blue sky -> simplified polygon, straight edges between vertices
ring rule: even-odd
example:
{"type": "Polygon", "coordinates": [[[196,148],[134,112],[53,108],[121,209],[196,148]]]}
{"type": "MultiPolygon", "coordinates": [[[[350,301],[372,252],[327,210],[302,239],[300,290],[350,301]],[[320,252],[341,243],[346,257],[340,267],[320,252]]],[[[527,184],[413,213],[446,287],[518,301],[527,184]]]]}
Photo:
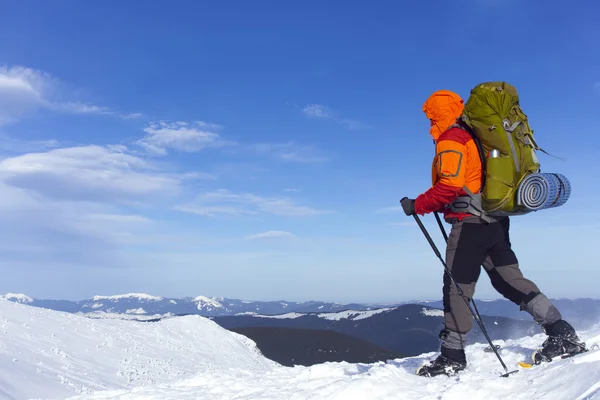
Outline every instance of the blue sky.
{"type": "MultiPolygon", "coordinates": [[[[34,297],[78,299],[98,294],[141,292],[165,296],[218,296],[263,300],[273,299],[381,302],[441,298],[442,268],[416,226],[402,214],[397,202],[404,196],[414,197],[429,187],[432,146],[421,104],[435,89],[450,89],[466,97],[476,83],[502,79],[516,86],[540,145],[566,162],[540,155],[544,171],[565,173],[573,185],[572,199],[562,208],[513,219],[512,240],[524,272],[551,297],[596,297],[600,275],[596,253],[600,223],[596,220],[598,163],[597,128],[600,124],[600,46],[600,5],[593,1],[528,3],[514,0],[461,0],[452,2],[283,2],[271,1],[191,2],[12,2],[4,4],[0,20],[0,192],[0,292],[22,292],[34,297]]],[[[498,298],[483,274],[476,297],[498,298]]],[[[426,224],[440,238],[432,216],[427,217],[426,224]]]]}

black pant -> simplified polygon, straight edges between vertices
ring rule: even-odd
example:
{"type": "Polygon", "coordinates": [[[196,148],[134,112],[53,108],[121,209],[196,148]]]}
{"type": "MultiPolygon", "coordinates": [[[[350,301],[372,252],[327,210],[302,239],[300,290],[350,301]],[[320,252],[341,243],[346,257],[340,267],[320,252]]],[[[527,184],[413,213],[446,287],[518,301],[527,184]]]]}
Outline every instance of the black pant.
{"type": "MultiPolygon", "coordinates": [[[[493,286],[499,293],[531,314],[538,323],[543,324],[554,322],[560,318],[559,312],[532,281],[525,278],[520,270],[517,258],[511,247],[509,232],[510,219],[506,217],[491,223],[486,223],[477,218],[470,218],[454,223],[450,233],[446,253],[446,262],[454,278],[469,301],[473,297],[482,266],[487,273],[493,286]]],[[[467,306],[448,276],[444,273],[443,298],[446,331],[450,331],[448,337],[444,341],[448,348],[464,348],[464,335],[472,329],[472,316],[467,306]]]]}

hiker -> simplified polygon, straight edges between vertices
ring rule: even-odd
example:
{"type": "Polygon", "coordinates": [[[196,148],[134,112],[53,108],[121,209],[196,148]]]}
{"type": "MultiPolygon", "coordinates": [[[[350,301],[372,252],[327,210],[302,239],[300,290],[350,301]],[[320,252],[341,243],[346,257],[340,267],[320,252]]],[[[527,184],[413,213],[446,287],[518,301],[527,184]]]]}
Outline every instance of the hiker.
{"type": "MultiPolygon", "coordinates": [[[[470,212],[457,211],[453,205],[460,196],[466,196],[469,191],[474,195],[482,191],[482,163],[477,143],[468,126],[459,119],[464,108],[464,102],[458,94],[447,90],[440,90],[433,93],[423,105],[423,111],[431,123],[430,133],[435,143],[436,153],[433,164],[433,186],[415,199],[403,198],[400,203],[406,215],[422,215],[433,212],[443,212],[445,221],[452,225],[446,249],[446,263],[454,279],[470,302],[473,296],[482,264],[494,288],[506,298],[530,314],[548,336],[538,353],[545,360],[567,353],[579,352],[586,346],[580,342],[573,327],[562,318],[559,311],[534,283],[523,276],[509,239],[509,216],[483,218],[470,212]]],[[[443,285],[444,329],[440,332],[441,346],[441,355],[429,364],[422,367],[417,373],[424,376],[451,375],[466,368],[467,363],[464,349],[467,333],[472,329],[472,314],[448,276],[444,273],[443,285]]]]}

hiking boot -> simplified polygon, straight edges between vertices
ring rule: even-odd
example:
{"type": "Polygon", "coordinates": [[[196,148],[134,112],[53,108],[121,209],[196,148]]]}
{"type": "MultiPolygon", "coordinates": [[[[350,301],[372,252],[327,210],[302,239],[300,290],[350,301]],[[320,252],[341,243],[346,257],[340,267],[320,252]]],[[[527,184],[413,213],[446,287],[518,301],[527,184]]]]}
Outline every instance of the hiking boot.
{"type": "Polygon", "coordinates": [[[544,361],[551,362],[553,358],[560,356],[564,358],[578,354],[587,351],[586,345],[578,337],[573,327],[568,323],[561,319],[554,323],[544,326],[543,329],[549,337],[542,343],[542,348],[537,350],[532,357],[534,364],[539,364],[544,361]]]}
{"type": "Polygon", "coordinates": [[[464,350],[450,349],[442,346],[440,355],[428,365],[426,364],[422,366],[417,370],[416,374],[420,376],[432,377],[434,376],[443,375],[452,376],[466,368],[466,359],[464,350]]]}

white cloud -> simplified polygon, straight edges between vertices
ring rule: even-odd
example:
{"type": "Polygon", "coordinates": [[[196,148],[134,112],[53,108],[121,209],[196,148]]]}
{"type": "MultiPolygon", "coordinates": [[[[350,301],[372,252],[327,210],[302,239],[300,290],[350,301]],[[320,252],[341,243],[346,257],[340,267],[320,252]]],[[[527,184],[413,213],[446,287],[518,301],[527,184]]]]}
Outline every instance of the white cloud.
{"type": "Polygon", "coordinates": [[[595,90],[600,91],[600,81],[596,82],[595,81],[594,88],[595,90]]]}
{"type": "Polygon", "coordinates": [[[107,146],[88,145],[79,147],[61,148],[39,153],[30,153],[2,160],[0,164],[0,179],[14,186],[33,191],[55,198],[89,199],[94,201],[115,199],[132,198],[145,195],[165,195],[178,193],[180,180],[177,176],[159,172],[155,166],[144,160],[129,153],[127,148],[121,145],[107,146]]]}
{"type": "Polygon", "coordinates": [[[135,143],[158,155],[166,155],[168,149],[172,149],[187,152],[194,152],[209,148],[217,148],[233,144],[222,139],[218,133],[211,131],[219,126],[199,121],[190,124],[186,122],[180,122],[170,123],[159,121],[148,125],[144,130],[147,135],[135,143]]]}
{"type": "Polygon", "coordinates": [[[332,120],[337,123],[345,127],[350,130],[364,129],[368,127],[359,121],[352,119],[338,117],[336,112],[335,112],[328,107],[323,105],[317,104],[309,104],[302,109],[302,113],[309,118],[326,119],[332,120]]]}
{"type": "Polygon", "coordinates": [[[143,131],[147,134],[135,143],[153,155],[166,156],[169,150],[176,150],[186,152],[196,152],[208,149],[226,149],[231,154],[253,153],[273,157],[283,161],[301,163],[320,163],[329,160],[314,146],[297,144],[293,142],[281,143],[239,143],[225,139],[217,131],[221,129],[220,125],[198,121],[191,123],[181,121],[177,122],[169,122],[162,121],[149,124],[143,131]]]}
{"type": "Polygon", "coordinates": [[[91,201],[74,201],[70,199],[55,199],[44,196],[34,191],[15,187],[0,181],[0,250],[4,255],[19,253],[19,249],[26,243],[26,254],[21,254],[20,257],[28,257],[42,254],[44,261],[57,257],[78,257],[81,262],[87,257],[97,257],[96,251],[104,253],[107,249],[118,245],[135,243],[139,234],[148,232],[151,222],[147,217],[134,214],[124,214],[112,205],[91,201]]]}
{"type": "Polygon", "coordinates": [[[308,163],[319,163],[328,161],[328,158],[322,154],[319,150],[312,146],[304,145],[299,145],[292,142],[286,143],[261,143],[248,146],[254,151],[260,154],[270,155],[278,159],[289,162],[308,163]]]}
{"type": "Polygon", "coordinates": [[[327,107],[322,105],[316,104],[312,104],[305,106],[302,110],[302,111],[307,117],[312,118],[330,118],[331,114],[327,107]]]}
{"type": "Polygon", "coordinates": [[[296,236],[291,233],[286,231],[275,230],[271,230],[265,232],[251,235],[246,238],[250,240],[265,239],[278,239],[293,238],[296,236]]]}
{"type": "Polygon", "coordinates": [[[44,72],[21,66],[0,66],[0,124],[18,120],[28,113],[38,109],[46,109],[58,112],[76,114],[111,115],[126,119],[138,117],[142,114],[123,114],[98,105],[88,104],[70,99],[64,100],[67,91],[59,80],[44,72]]]}
{"type": "Polygon", "coordinates": [[[298,205],[292,200],[286,197],[265,197],[247,193],[235,193],[225,190],[217,190],[217,191],[201,194],[192,204],[181,205],[176,207],[177,210],[194,214],[208,216],[215,216],[219,214],[233,215],[264,214],[283,216],[311,216],[329,213],[332,211],[319,210],[306,206],[298,205]]]}
{"type": "Polygon", "coordinates": [[[102,114],[107,115],[114,114],[108,108],[76,102],[56,103],[47,102],[46,105],[51,110],[69,113],[78,114],[102,114]]]}

